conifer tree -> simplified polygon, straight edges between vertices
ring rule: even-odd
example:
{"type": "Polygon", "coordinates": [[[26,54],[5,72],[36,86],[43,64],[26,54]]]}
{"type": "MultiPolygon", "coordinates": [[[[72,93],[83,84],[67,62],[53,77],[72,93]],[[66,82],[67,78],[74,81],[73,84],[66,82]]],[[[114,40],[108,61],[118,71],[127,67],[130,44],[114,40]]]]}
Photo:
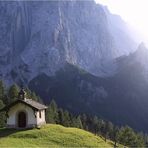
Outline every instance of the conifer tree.
{"type": "Polygon", "coordinates": [[[71,121],[69,112],[67,110],[65,111],[64,112],[64,120],[63,125],[67,127],[70,127],[71,125],[71,121]]]}
{"type": "Polygon", "coordinates": [[[58,119],[59,117],[58,124],[59,124],[63,125],[64,123],[64,113],[62,108],[61,107],[58,111],[58,119]]]}
{"type": "Polygon", "coordinates": [[[98,128],[98,132],[101,136],[101,134],[104,135],[102,133],[105,127],[105,124],[103,120],[102,119],[98,119],[98,126],[97,124],[98,128]]]}
{"type": "Polygon", "coordinates": [[[82,125],[85,130],[88,130],[87,119],[87,118],[86,114],[83,114],[79,117],[81,117],[82,125]]]}
{"type": "Polygon", "coordinates": [[[117,143],[119,138],[119,128],[115,126],[114,125],[113,132],[113,137],[112,138],[114,142],[114,147],[116,148],[117,147],[117,143]]]}
{"type": "Polygon", "coordinates": [[[53,99],[50,103],[46,113],[47,115],[46,114],[46,119],[47,123],[58,123],[59,122],[58,115],[58,110],[56,102],[55,102],[53,99]]]}
{"type": "Polygon", "coordinates": [[[34,101],[38,101],[38,98],[36,94],[34,93],[36,92],[31,92],[31,99],[36,100],[34,101]]]}
{"type": "Polygon", "coordinates": [[[83,129],[83,127],[82,122],[80,117],[79,115],[76,119],[76,127],[82,129],[83,129]]]}
{"type": "MultiPolygon", "coordinates": [[[[6,121],[5,113],[4,112],[0,112],[0,127],[4,127],[5,125],[5,119],[6,121]]],[[[0,100],[0,108],[1,110],[4,106],[4,104],[2,100],[0,100]]]]}
{"type": "Polygon", "coordinates": [[[109,134],[109,130],[110,126],[109,128],[109,122],[107,122],[109,121],[105,122],[104,134],[105,138],[105,143],[107,139],[109,134]]]}
{"type": "Polygon", "coordinates": [[[14,101],[18,98],[19,88],[16,84],[13,84],[9,89],[8,95],[9,97],[9,102],[13,102],[14,101]]]}
{"type": "Polygon", "coordinates": [[[5,90],[4,85],[2,80],[0,80],[0,100],[3,100],[5,95],[5,90]]]}
{"type": "Polygon", "coordinates": [[[148,135],[146,134],[144,134],[144,142],[146,147],[148,147],[148,135]]]}
{"type": "Polygon", "coordinates": [[[113,124],[111,122],[107,121],[105,123],[104,135],[105,137],[105,143],[107,139],[107,137],[108,139],[111,135],[113,131],[113,124]]]}
{"type": "Polygon", "coordinates": [[[108,135],[111,140],[113,138],[113,134],[114,126],[112,123],[113,122],[108,122],[108,135]]]}
{"type": "Polygon", "coordinates": [[[93,121],[93,126],[94,132],[96,135],[99,131],[99,121],[97,116],[94,116],[93,121]]]}
{"type": "Polygon", "coordinates": [[[32,99],[41,103],[43,103],[43,101],[38,95],[37,96],[35,92],[33,92],[28,88],[25,89],[26,93],[26,98],[31,99],[32,99]]]}
{"type": "Polygon", "coordinates": [[[29,99],[31,99],[31,95],[32,93],[28,87],[25,89],[26,93],[26,97],[29,99]]]}
{"type": "Polygon", "coordinates": [[[5,93],[6,90],[4,89],[6,89],[4,84],[2,80],[0,80],[0,100],[2,100],[4,104],[8,104],[9,102],[8,103],[8,98],[6,94],[5,95],[6,91],[5,93]]]}

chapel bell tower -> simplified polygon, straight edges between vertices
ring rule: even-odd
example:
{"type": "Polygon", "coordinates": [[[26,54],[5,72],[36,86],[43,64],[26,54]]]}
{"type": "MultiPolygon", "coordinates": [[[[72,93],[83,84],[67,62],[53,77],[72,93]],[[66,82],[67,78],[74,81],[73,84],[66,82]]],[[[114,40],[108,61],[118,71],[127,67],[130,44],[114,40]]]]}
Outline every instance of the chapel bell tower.
{"type": "Polygon", "coordinates": [[[18,99],[23,100],[25,100],[26,94],[25,90],[24,89],[23,87],[18,94],[18,99]]]}

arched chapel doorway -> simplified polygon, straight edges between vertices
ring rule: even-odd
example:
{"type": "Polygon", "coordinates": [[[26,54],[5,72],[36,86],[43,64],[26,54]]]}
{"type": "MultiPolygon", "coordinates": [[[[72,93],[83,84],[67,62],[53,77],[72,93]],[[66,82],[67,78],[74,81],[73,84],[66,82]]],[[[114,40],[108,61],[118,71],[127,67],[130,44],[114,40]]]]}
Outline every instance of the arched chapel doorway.
{"type": "Polygon", "coordinates": [[[18,127],[23,128],[27,127],[26,126],[26,113],[22,111],[23,112],[19,112],[18,115],[18,127]]]}

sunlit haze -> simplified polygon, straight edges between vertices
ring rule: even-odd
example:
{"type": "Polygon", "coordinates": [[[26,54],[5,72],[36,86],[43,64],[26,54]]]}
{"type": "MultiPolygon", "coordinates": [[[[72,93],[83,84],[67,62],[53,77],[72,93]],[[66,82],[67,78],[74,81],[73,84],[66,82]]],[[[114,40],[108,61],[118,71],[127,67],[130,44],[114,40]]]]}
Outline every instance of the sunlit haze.
{"type": "Polygon", "coordinates": [[[143,38],[142,40],[148,44],[148,0],[95,0],[96,2],[104,5],[108,7],[108,8],[111,12],[112,13],[120,15],[123,19],[127,22],[135,29],[140,32],[143,38]]]}

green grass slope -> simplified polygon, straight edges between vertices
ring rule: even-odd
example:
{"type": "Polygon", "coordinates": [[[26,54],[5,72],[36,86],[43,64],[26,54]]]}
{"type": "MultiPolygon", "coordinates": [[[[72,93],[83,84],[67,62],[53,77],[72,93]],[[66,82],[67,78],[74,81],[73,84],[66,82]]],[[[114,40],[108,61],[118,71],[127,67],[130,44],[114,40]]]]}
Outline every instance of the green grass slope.
{"type": "Polygon", "coordinates": [[[108,142],[104,143],[106,142],[100,137],[96,136],[93,134],[83,130],[75,128],[67,128],[60,125],[48,124],[47,125],[43,127],[40,129],[25,130],[5,129],[0,129],[0,147],[113,147],[113,143],[108,141],[108,142]]]}

